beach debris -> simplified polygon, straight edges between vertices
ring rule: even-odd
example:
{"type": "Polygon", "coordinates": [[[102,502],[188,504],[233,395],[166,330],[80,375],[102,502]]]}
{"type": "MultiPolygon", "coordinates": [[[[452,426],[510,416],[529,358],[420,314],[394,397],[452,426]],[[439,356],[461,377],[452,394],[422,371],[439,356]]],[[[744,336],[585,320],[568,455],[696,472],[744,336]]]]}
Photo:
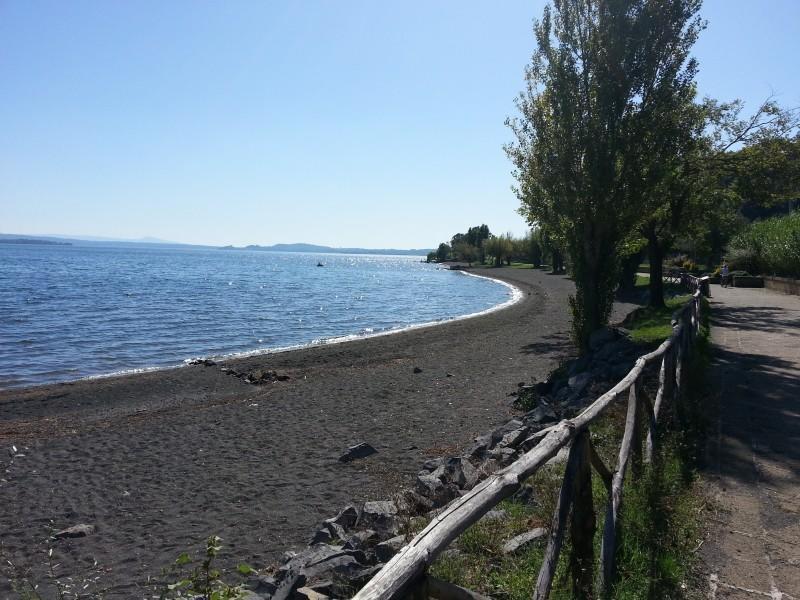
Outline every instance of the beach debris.
{"type": "Polygon", "coordinates": [[[422,368],[415,366],[413,369],[413,373],[418,374],[422,372],[422,368]]]}
{"type": "Polygon", "coordinates": [[[339,457],[339,462],[348,462],[370,456],[377,453],[377,450],[369,444],[365,442],[362,442],[348,448],[346,452],[339,457]]]}
{"type": "Polygon", "coordinates": [[[78,524],[56,532],[53,536],[55,539],[74,538],[85,537],[96,532],[96,527],[91,524],[78,524]]]}
{"type": "Polygon", "coordinates": [[[273,370],[257,369],[250,371],[237,371],[228,367],[222,367],[220,370],[224,373],[241,379],[247,383],[257,385],[287,381],[292,378],[288,375],[279,373],[273,370]]]}
{"type": "Polygon", "coordinates": [[[286,381],[290,379],[289,375],[280,374],[275,371],[269,370],[262,370],[258,369],[248,373],[239,375],[241,377],[243,377],[245,382],[255,384],[273,383],[277,381],[286,381]]]}
{"type": "MultiPolygon", "coordinates": [[[[302,598],[306,598],[308,600],[328,600],[329,596],[318,592],[310,587],[304,586],[296,590],[296,594],[302,598]]],[[[319,264],[316,266],[324,266],[319,264]]]]}
{"type": "Polygon", "coordinates": [[[214,366],[216,365],[215,361],[208,359],[197,358],[199,359],[195,359],[189,360],[187,364],[192,365],[214,366]]]}
{"type": "Polygon", "coordinates": [[[545,528],[537,528],[519,535],[512,538],[505,543],[502,548],[502,552],[507,555],[514,553],[536,540],[546,536],[549,531],[545,528]]]}

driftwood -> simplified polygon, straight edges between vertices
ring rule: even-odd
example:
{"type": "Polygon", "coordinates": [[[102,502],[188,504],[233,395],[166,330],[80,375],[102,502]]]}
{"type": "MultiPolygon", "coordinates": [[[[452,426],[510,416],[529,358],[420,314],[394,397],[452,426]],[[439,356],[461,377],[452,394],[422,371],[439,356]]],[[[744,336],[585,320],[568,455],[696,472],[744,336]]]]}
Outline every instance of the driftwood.
{"type": "MultiPolygon", "coordinates": [[[[543,566],[539,574],[534,598],[546,598],[551,586],[570,508],[574,505],[571,538],[577,553],[572,576],[580,597],[591,597],[592,578],[590,566],[594,559],[591,548],[594,526],[594,513],[591,501],[591,464],[610,492],[601,548],[600,578],[604,589],[609,590],[615,574],[615,555],[625,474],[629,461],[635,465],[641,460],[640,419],[646,415],[648,424],[646,459],[652,460],[659,415],[664,403],[679,397],[685,358],[699,327],[699,292],[695,292],[690,303],[673,316],[673,334],[654,351],[639,358],[626,376],[572,420],[565,420],[531,436],[523,442],[524,449],[534,446],[512,464],[486,479],[463,496],[454,500],[408,544],[355,596],[355,600],[391,600],[411,592],[416,596],[430,592],[432,578],[424,578],[427,583],[415,586],[427,568],[448,545],[498,503],[519,490],[523,481],[532,475],[563,448],[570,446],[570,452],[543,566]],[[628,392],[628,406],[625,429],[614,474],[610,473],[592,446],[588,429],[623,392],[628,392]],[[660,360],[659,388],[653,405],[640,392],[640,380],[648,363],[660,360]]],[[[458,588],[464,596],[446,596],[442,600],[480,599],[479,594],[458,588]]]]}

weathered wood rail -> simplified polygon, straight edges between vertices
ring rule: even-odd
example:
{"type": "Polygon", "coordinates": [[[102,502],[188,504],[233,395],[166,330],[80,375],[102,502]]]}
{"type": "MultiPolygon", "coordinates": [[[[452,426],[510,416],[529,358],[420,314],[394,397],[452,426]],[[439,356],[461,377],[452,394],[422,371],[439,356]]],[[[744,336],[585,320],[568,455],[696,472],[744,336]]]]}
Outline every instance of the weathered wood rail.
{"type": "Polygon", "coordinates": [[[638,358],[634,366],[625,377],[577,416],[534,434],[527,442],[535,445],[515,462],[484,480],[463,496],[453,501],[396,555],[354,596],[354,600],[392,600],[409,596],[420,597],[432,596],[446,600],[458,598],[480,598],[479,594],[440,582],[435,587],[427,580],[426,570],[447,546],[497,504],[517,491],[525,480],[534,474],[563,448],[570,448],[567,463],[549,533],[548,543],[533,595],[533,599],[546,599],[550,592],[571,510],[572,518],[569,532],[572,548],[570,567],[576,597],[592,598],[596,569],[601,592],[607,595],[611,590],[616,573],[615,563],[621,520],[624,482],[629,465],[634,480],[641,472],[641,465],[653,460],[657,451],[658,433],[662,426],[662,413],[666,403],[676,401],[683,395],[686,364],[699,331],[702,290],[702,279],[689,276],[683,282],[694,291],[689,302],[673,314],[672,335],[655,350],[638,358]],[[617,460],[613,470],[606,466],[591,443],[590,428],[613,403],[627,396],[627,413],[624,432],[617,460]],[[596,517],[592,501],[592,470],[600,477],[609,493],[601,545],[599,565],[595,565],[593,541],[596,517]],[[659,364],[657,392],[652,402],[641,390],[644,373],[648,364],[659,364]]]}

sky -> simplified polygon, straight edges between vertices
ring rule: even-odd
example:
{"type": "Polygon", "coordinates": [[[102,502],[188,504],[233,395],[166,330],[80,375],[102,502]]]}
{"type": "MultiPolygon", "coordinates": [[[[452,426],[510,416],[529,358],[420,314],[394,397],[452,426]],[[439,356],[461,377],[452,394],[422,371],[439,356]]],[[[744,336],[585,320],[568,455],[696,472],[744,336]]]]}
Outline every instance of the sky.
{"type": "MultiPolygon", "coordinates": [[[[525,233],[512,187],[511,166],[501,147],[512,139],[504,118],[514,115],[514,99],[523,86],[523,70],[533,50],[532,20],[542,14],[544,1],[287,0],[211,2],[192,0],[119,2],[0,0],[0,233],[87,235],[134,239],[149,236],[176,242],[233,245],[303,242],[373,248],[430,248],[473,225],[486,223],[494,233],[525,233]]],[[[725,101],[740,98],[753,108],[771,94],[783,107],[800,106],[800,3],[796,0],[706,0],[702,13],[709,23],[696,46],[699,92],[725,101]]]]}

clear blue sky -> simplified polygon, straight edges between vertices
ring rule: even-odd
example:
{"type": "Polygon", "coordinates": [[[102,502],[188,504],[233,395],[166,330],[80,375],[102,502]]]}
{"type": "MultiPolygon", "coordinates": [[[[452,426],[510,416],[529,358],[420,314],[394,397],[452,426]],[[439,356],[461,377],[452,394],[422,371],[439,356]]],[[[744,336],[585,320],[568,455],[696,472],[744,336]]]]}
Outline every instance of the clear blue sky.
{"type": "MultiPolygon", "coordinates": [[[[149,236],[188,243],[231,244],[298,242],[375,247],[430,247],[469,226],[486,222],[494,232],[525,232],[511,187],[510,165],[501,149],[511,136],[503,124],[523,83],[523,69],[533,48],[530,22],[541,14],[544,1],[289,1],[217,2],[189,1],[83,2],[0,0],[0,233],[99,235],[122,238],[149,236]]],[[[796,0],[707,0],[702,14],[710,21],[695,51],[701,63],[700,92],[726,101],[738,97],[753,106],[773,92],[784,106],[800,106],[800,3],[796,0]]]]}

